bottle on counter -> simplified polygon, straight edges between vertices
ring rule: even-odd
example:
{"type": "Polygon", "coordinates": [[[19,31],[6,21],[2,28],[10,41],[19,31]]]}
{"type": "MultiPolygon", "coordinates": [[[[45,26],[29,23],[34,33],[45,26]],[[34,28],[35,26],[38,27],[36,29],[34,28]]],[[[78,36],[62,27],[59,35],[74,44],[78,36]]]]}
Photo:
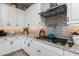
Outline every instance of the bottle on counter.
{"type": "Polygon", "coordinates": [[[39,37],[45,39],[45,32],[42,28],[39,33],[39,37]]]}

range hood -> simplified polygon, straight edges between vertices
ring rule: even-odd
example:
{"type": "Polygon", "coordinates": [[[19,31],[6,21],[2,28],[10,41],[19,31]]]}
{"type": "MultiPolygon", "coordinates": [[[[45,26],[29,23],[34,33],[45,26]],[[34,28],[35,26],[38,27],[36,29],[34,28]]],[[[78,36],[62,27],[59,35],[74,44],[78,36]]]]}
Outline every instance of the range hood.
{"type": "Polygon", "coordinates": [[[58,15],[63,14],[67,12],[67,8],[66,4],[62,4],[64,5],[57,6],[53,8],[51,8],[48,10],[44,12],[41,12],[40,15],[44,17],[49,17],[58,15]]]}

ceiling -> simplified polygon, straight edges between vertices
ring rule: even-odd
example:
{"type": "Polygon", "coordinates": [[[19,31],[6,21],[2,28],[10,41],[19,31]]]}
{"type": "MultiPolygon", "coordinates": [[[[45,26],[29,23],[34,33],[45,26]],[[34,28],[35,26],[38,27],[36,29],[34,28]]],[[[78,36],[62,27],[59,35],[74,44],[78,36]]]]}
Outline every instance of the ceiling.
{"type": "Polygon", "coordinates": [[[20,9],[25,10],[33,4],[35,3],[5,3],[11,6],[13,4],[17,6],[15,7],[20,9]]]}

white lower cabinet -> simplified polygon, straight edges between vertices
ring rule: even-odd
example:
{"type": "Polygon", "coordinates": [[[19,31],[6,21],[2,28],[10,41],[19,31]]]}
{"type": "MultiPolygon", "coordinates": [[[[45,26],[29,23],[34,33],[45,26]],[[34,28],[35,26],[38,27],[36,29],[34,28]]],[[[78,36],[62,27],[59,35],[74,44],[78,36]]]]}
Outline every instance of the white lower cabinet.
{"type": "Polygon", "coordinates": [[[12,40],[12,46],[11,44],[12,48],[12,51],[20,50],[21,48],[21,40],[19,39],[16,39],[12,40]]]}
{"type": "Polygon", "coordinates": [[[0,43],[0,55],[5,55],[18,50],[22,48],[21,43],[22,42],[21,39],[18,39],[14,38],[16,39],[10,38],[9,38],[5,41],[0,43]]]}
{"type": "Polygon", "coordinates": [[[11,48],[10,41],[8,41],[0,43],[0,55],[3,55],[11,52],[11,48]]]}
{"type": "Polygon", "coordinates": [[[49,50],[43,47],[44,46],[35,45],[34,49],[37,53],[39,56],[57,56],[59,55],[55,53],[50,51],[50,48],[49,50]]]}
{"type": "Polygon", "coordinates": [[[31,40],[29,39],[24,39],[22,45],[24,50],[31,56],[38,56],[38,55],[35,51],[34,46],[31,40]]]}
{"type": "Polygon", "coordinates": [[[39,41],[27,38],[12,38],[10,41],[10,39],[0,43],[0,55],[4,55],[15,51],[20,49],[24,49],[25,52],[29,54],[27,55],[34,56],[64,56],[62,55],[69,56],[77,56],[79,55],[66,50],[64,50],[55,46],[51,46],[47,44],[43,43],[39,41]]]}
{"type": "Polygon", "coordinates": [[[74,42],[75,44],[79,45],[79,39],[75,39],[74,42]]]}
{"type": "Polygon", "coordinates": [[[79,37],[77,36],[78,37],[74,36],[73,37],[74,43],[78,45],[79,45],[79,37]]]}
{"type": "Polygon", "coordinates": [[[30,54],[28,55],[41,56],[57,56],[60,55],[54,52],[47,48],[49,47],[46,47],[46,48],[43,46],[41,46],[41,42],[39,45],[37,41],[30,39],[26,40],[24,42],[24,48],[23,49],[28,53],[30,54]]]}
{"type": "Polygon", "coordinates": [[[41,42],[36,41],[34,41],[38,43],[36,44],[40,47],[37,48],[41,47],[39,48],[42,49],[45,51],[45,50],[50,54],[47,55],[58,55],[62,56],[63,54],[63,49],[53,46],[51,46],[47,44],[41,42]],[[49,53],[49,52],[50,52],[51,53],[49,53]]]}
{"type": "Polygon", "coordinates": [[[79,56],[78,54],[68,51],[65,50],[64,52],[64,56],[79,56]]]}

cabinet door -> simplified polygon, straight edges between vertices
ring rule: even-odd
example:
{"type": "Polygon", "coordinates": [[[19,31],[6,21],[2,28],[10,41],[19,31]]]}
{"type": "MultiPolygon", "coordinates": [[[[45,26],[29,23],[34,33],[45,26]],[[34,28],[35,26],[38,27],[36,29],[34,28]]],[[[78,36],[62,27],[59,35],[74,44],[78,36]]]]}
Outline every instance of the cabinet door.
{"type": "Polygon", "coordinates": [[[11,52],[11,48],[10,41],[8,41],[0,43],[0,55],[4,55],[11,52]]]}
{"type": "Polygon", "coordinates": [[[71,14],[72,16],[71,11],[72,13],[71,8],[71,3],[68,3],[67,6],[67,24],[71,24],[70,23],[72,19],[70,18],[72,17],[71,14]]]}
{"type": "Polygon", "coordinates": [[[34,45],[34,50],[36,50],[37,54],[43,56],[58,56],[59,54],[55,52],[50,50],[51,49],[47,49],[49,48],[44,46],[46,46],[46,44],[44,45],[40,45],[43,43],[39,43],[39,45],[37,41],[34,41],[34,44],[31,45],[34,45]]]}
{"type": "Polygon", "coordinates": [[[17,19],[16,17],[17,21],[17,26],[20,27],[24,27],[24,11],[17,9],[16,16],[17,14],[17,19]]]}
{"type": "Polygon", "coordinates": [[[25,51],[30,55],[35,55],[33,53],[32,46],[31,48],[29,40],[25,40],[27,39],[23,40],[23,47],[24,51],[25,51]]]}
{"type": "MultiPolygon", "coordinates": [[[[76,20],[76,22],[79,18],[78,14],[79,16],[79,3],[72,3],[72,7],[71,5],[72,9],[72,20],[76,20]]],[[[79,22],[79,21],[78,20],[78,22],[79,22]]]]}
{"type": "MultiPolygon", "coordinates": [[[[41,16],[36,14],[36,12],[35,15],[33,15],[34,16],[31,20],[29,20],[29,24],[30,26],[40,26],[41,25],[41,16]],[[38,16],[36,17],[36,16],[38,16]]],[[[33,13],[34,14],[34,13],[33,13]]]]}
{"type": "Polygon", "coordinates": [[[64,50],[64,55],[67,56],[78,56],[78,54],[77,54],[64,50]]]}
{"type": "Polygon", "coordinates": [[[73,36],[74,43],[78,45],[79,45],[79,37],[75,36],[73,36]]]}
{"type": "Polygon", "coordinates": [[[29,24],[31,26],[39,26],[39,24],[41,20],[41,18],[39,14],[41,10],[40,9],[40,4],[33,4],[33,5],[29,7],[31,8],[28,8],[25,12],[25,22],[29,24]]]}
{"type": "Polygon", "coordinates": [[[34,56],[38,56],[38,55],[35,50],[34,47],[33,42],[29,39],[25,39],[27,40],[24,40],[23,48],[29,55],[34,56]]]}
{"type": "Polygon", "coordinates": [[[63,55],[63,49],[59,48],[55,46],[53,46],[47,45],[50,43],[46,44],[41,42],[36,41],[39,46],[40,44],[40,47],[45,48],[50,51],[52,52],[50,53],[54,53],[59,55],[63,55]]]}
{"type": "Polygon", "coordinates": [[[21,48],[21,41],[18,39],[12,39],[12,51],[20,50],[21,48]]]}
{"type": "Polygon", "coordinates": [[[50,7],[50,3],[44,3],[40,4],[41,6],[41,12],[43,12],[47,11],[50,7]]]}
{"type": "Polygon", "coordinates": [[[9,6],[9,22],[10,26],[16,26],[16,8],[9,6]]]}
{"type": "Polygon", "coordinates": [[[72,23],[72,25],[77,24],[79,23],[79,19],[78,21],[79,17],[78,14],[79,16],[79,4],[77,3],[69,3],[67,7],[67,16],[69,16],[68,19],[69,17],[69,22],[67,22],[71,25],[72,23]]]}
{"type": "Polygon", "coordinates": [[[0,12],[1,19],[0,17],[1,21],[1,26],[7,26],[9,17],[8,11],[9,13],[9,6],[4,4],[1,4],[0,6],[1,10],[0,8],[1,14],[0,12]]]}

